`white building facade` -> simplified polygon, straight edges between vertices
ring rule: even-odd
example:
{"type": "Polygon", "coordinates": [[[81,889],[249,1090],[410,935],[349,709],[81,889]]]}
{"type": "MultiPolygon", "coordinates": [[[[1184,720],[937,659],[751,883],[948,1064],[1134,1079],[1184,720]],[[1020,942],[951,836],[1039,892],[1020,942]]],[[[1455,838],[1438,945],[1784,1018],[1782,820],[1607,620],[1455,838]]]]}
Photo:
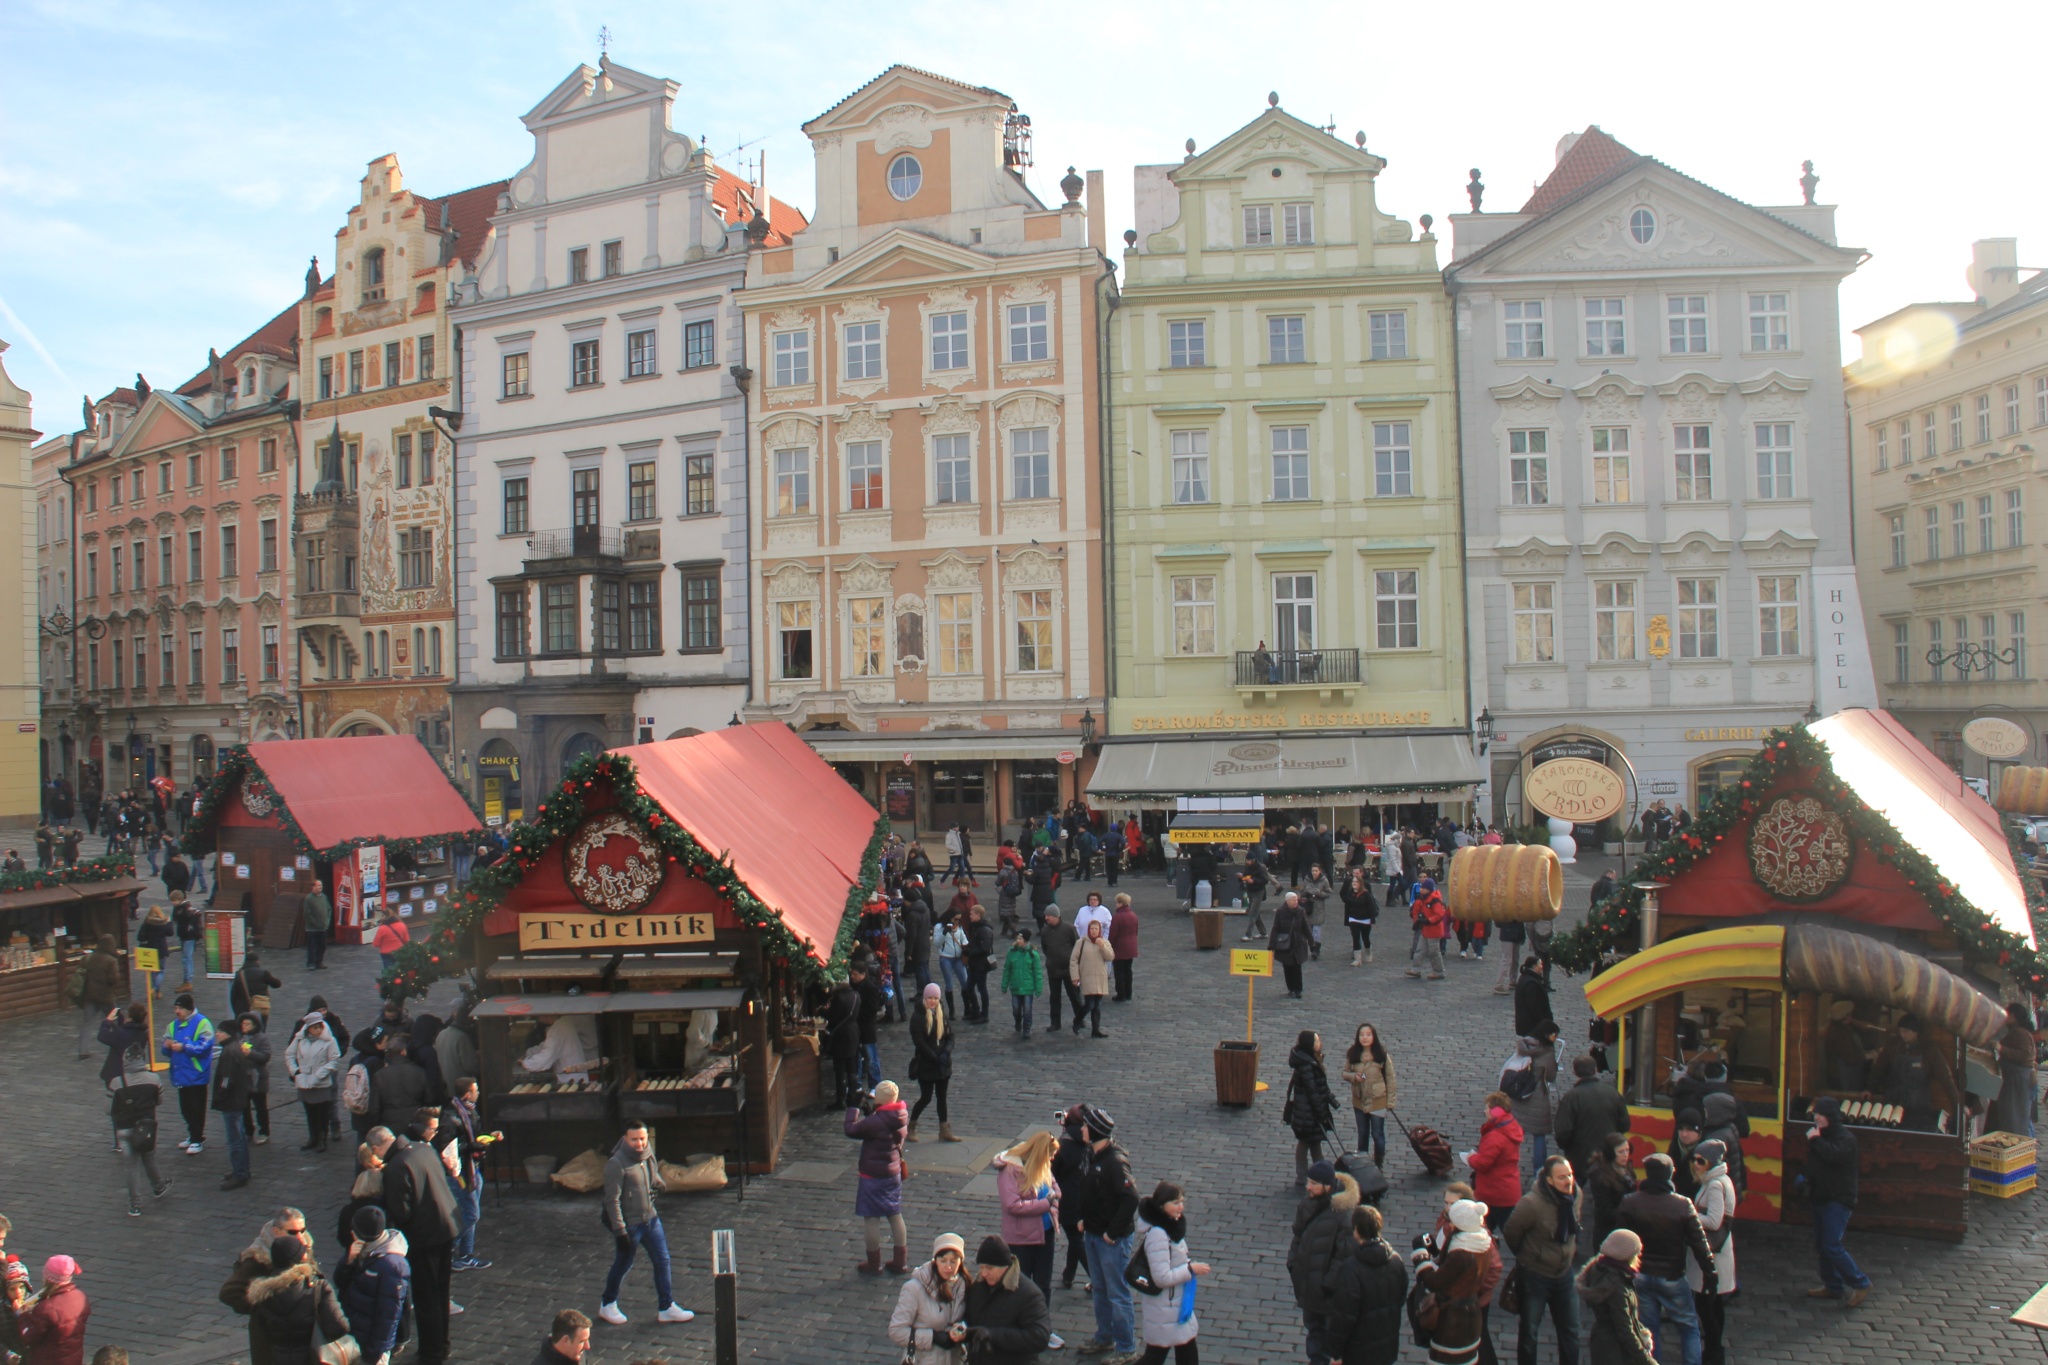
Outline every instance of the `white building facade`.
{"type": "Polygon", "coordinates": [[[1448,283],[1456,307],[1474,698],[1500,732],[1491,752],[1491,819],[1527,822],[1515,778],[1523,759],[1568,736],[1604,744],[1611,767],[1637,784],[1622,819],[1654,800],[1696,808],[1745,764],[1770,727],[1876,700],[1854,579],[1837,294],[1862,253],[1835,245],[1832,207],[1812,203],[1760,210],[1631,151],[1595,127],[1561,141],[1556,169],[1519,212],[1456,215],[1448,283]]]}
{"type": "Polygon", "coordinates": [[[749,248],[802,224],[793,211],[761,201],[774,223],[756,215],[754,194],[669,123],[678,85],[604,61],[579,68],[523,119],[534,138],[534,158],[512,178],[473,276],[460,285],[455,313],[462,419],[456,446],[457,684],[451,689],[459,772],[493,822],[521,818],[575,757],[600,749],[725,725],[748,700],[746,425],[738,299],[749,248]]]}

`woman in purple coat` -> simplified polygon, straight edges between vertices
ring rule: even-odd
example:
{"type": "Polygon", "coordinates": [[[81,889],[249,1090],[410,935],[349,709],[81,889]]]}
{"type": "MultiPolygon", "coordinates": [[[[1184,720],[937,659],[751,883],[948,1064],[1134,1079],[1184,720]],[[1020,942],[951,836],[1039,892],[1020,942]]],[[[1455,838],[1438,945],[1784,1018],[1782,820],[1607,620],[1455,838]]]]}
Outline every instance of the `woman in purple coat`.
{"type": "Polygon", "coordinates": [[[887,1220],[894,1252],[887,1268],[892,1275],[908,1273],[907,1229],[902,1214],[902,1183],[905,1170],[903,1147],[908,1126],[908,1111],[894,1082],[882,1081],[873,1092],[871,1109],[865,1106],[848,1107],[843,1127],[847,1136],[861,1141],[855,1214],[863,1220],[867,1256],[857,1267],[862,1274],[876,1275],[883,1271],[880,1248],[881,1226],[887,1220]]]}

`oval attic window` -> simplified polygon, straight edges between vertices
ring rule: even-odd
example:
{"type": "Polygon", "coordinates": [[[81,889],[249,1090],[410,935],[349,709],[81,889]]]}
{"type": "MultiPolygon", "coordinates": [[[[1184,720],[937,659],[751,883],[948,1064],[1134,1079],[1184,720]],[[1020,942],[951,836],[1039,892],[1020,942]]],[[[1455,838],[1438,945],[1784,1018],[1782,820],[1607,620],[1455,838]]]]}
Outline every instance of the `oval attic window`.
{"type": "Polygon", "coordinates": [[[1656,233],[1656,221],[1654,213],[1646,208],[1636,208],[1630,218],[1630,234],[1637,243],[1647,245],[1656,233]]]}
{"type": "Polygon", "coordinates": [[[900,201],[908,200],[916,194],[921,186],[922,176],[921,166],[916,157],[906,154],[898,157],[891,163],[888,173],[888,188],[893,197],[900,201]]]}

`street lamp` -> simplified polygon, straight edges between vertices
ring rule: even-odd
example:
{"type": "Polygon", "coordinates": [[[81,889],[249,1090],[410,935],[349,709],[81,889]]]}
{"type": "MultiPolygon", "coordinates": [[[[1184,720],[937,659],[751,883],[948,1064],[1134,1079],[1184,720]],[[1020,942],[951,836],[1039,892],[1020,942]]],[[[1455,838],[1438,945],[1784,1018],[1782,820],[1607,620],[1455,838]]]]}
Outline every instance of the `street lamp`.
{"type": "Polygon", "coordinates": [[[288,740],[297,740],[299,733],[299,723],[296,716],[287,716],[285,722],[285,729],[288,740]]]}
{"type": "Polygon", "coordinates": [[[1478,743],[1478,751],[1481,756],[1485,755],[1492,741],[1498,737],[1498,733],[1496,723],[1490,714],[1490,708],[1484,707],[1474,722],[1474,736],[1478,743]]]}
{"type": "Polygon", "coordinates": [[[1092,709],[1084,709],[1084,713],[1080,721],[1080,730],[1084,749],[1092,750],[1096,742],[1097,734],[1097,723],[1092,714],[1092,709]]]}
{"type": "Polygon", "coordinates": [[[726,728],[733,728],[742,726],[742,721],[735,710],[726,728]]]}
{"type": "Polygon", "coordinates": [[[1817,700],[1811,703],[1802,717],[1802,725],[1809,727],[1818,722],[1822,718],[1817,706],[1817,700]]]}

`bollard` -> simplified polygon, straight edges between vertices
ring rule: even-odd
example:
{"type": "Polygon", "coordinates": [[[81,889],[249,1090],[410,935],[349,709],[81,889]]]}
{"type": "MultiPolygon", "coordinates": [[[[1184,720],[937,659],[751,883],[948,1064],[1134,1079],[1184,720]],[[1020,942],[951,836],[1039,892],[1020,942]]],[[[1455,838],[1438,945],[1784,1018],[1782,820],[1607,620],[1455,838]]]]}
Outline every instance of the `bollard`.
{"type": "Polygon", "coordinates": [[[714,1278],[715,1339],[714,1358],[716,1365],[738,1365],[739,1358],[737,1338],[738,1300],[736,1253],[734,1233],[728,1228],[712,1232],[712,1266],[714,1278]]]}

